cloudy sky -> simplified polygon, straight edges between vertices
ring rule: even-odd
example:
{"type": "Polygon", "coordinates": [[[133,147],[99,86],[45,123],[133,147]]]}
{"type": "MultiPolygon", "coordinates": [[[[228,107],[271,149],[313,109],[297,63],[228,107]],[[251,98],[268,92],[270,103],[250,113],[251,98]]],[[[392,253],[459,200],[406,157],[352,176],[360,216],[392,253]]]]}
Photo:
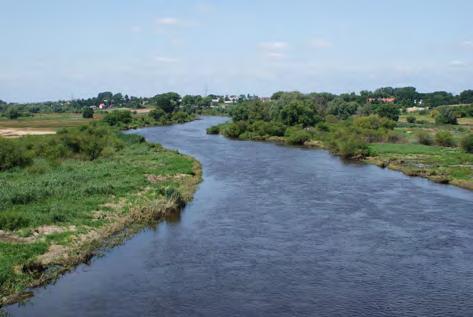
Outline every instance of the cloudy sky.
{"type": "Polygon", "coordinates": [[[337,92],[356,91],[389,85],[396,86],[414,85],[421,91],[445,90],[456,92],[473,87],[473,1],[469,0],[326,0],[185,0],[162,1],[158,0],[0,0],[0,99],[11,101],[31,101],[65,99],[94,96],[100,91],[108,90],[142,96],[150,96],[170,90],[185,94],[202,94],[206,92],[219,94],[248,93],[264,96],[278,90],[323,91],[337,92]]]}

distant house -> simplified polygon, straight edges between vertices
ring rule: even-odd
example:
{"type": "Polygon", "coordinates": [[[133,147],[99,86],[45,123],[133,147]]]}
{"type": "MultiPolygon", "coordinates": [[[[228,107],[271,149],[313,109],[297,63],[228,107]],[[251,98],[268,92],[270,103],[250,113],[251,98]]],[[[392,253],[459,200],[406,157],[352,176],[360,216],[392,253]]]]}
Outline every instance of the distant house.
{"type": "Polygon", "coordinates": [[[104,103],[100,103],[98,107],[98,108],[102,110],[106,108],[106,105],[104,103]]]}

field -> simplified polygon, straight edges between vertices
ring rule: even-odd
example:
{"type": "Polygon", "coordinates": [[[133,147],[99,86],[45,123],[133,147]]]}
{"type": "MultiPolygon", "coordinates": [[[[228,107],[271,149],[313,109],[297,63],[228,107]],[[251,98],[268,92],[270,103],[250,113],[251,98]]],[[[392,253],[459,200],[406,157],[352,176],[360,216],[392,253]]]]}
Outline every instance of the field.
{"type": "Polygon", "coordinates": [[[0,118],[0,136],[11,137],[16,137],[24,135],[51,134],[55,133],[59,128],[80,126],[88,123],[94,120],[100,119],[100,115],[93,119],[84,119],[80,113],[49,113],[47,114],[36,114],[31,117],[25,117],[14,120],[4,118],[0,118]]]}

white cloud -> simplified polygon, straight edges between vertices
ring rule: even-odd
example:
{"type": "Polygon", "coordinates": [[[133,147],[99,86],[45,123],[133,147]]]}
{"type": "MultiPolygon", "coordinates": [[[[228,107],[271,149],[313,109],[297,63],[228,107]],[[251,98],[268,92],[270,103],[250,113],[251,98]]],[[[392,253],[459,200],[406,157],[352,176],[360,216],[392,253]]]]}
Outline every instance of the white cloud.
{"type": "Polygon", "coordinates": [[[311,39],[310,44],[311,46],[318,49],[323,49],[330,48],[334,45],[331,42],[325,39],[321,38],[311,39]]]}
{"type": "Polygon", "coordinates": [[[156,56],[154,59],[156,62],[161,63],[167,63],[167,64],[171,63],[175,63],[179,62],[179,60],[175,58],[169,57],[160,56],[156,56]]]}
{"type": "Polygon", "coordinates": [[[177,25],[179,24],[179,20],[177,18],[169,17],[165,17],[161,18],[158,18],[156,21],[158,25],[167,26],[177,25]]]}
{"type": "Polygon", "coordinates": [[[275,42],[263,42],[258,45],[263,49],[272,51],[277,50],[282,50],[287,49],[289,45],[288,44],[287,42],[277,41],[273,41],[275,42]]]}

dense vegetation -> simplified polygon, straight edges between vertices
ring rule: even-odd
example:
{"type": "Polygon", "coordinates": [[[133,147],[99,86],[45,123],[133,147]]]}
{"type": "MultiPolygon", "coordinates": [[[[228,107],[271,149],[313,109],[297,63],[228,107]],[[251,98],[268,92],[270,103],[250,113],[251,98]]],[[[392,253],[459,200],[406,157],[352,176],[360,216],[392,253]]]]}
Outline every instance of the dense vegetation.
{"type": "Polygon", "coordinates": [[[160,146],[146,143],[141,136],[123,134],[103,122],[95,122],[86,126],[62,129],[57,134],[48,136],[31,136],[15,139],[0,139],[0,295],[0,305],[7,300],[6,295],[13,294],[50,277],[87,256],[110,235],[126,227],[143,225],[163,213],[180,206],[190,198],[198,178],[195,161],[176,152],[165,150],[160,146]]]}
{"type": "MultiPolygon", "coordinates": [[[[229,110],[232,121],[208,129],[209,134],[222,134],[227,137],[248,140],[267,140],[299,145],[323,147],[345,158],[368,159],[386,167],[395,163],[402,167],[404,161],[398,156],[388,155],[389,151],[382,151],[384,145],[388,147],[395,144],[404,144],[403,151],[411,147],[414,157],[410,159],[409,173],[426,176],[446,182],[454,182],[463,186],[473,188],[473,154],[473,125],[459,123],[460,119],[464,121],[473,115],[473,105],[450,106],[445,105],[431,109],[424,107],[411,113],[406,113],[407,107],[402,105],[410,99],[403,95],[403,103],[362,97],[374,95],[367,93],[336,96],[329,94],[304,94],[296,92],[277,92],[267,101],[260,100],[241,102],[229,110]],[[416,152],[419,145],[449,149],[445,151],[437,151],[421,154],[416,152]],[[416,165],[423,166],[414,173],[412,166],[416,165]],[[437,158],[439,163],[435,163],[433,157],[437,158]],[[462,169],[462,173],[457,173],[458,169],[462,169]]],[[[394,90],[388,95],[378,93],[379,98],[392,97],[394,93],[400,98],[400,91],[394,90]]],[[[461,93],[463,100],[469,100],[466,93],[461,93]]]]}

